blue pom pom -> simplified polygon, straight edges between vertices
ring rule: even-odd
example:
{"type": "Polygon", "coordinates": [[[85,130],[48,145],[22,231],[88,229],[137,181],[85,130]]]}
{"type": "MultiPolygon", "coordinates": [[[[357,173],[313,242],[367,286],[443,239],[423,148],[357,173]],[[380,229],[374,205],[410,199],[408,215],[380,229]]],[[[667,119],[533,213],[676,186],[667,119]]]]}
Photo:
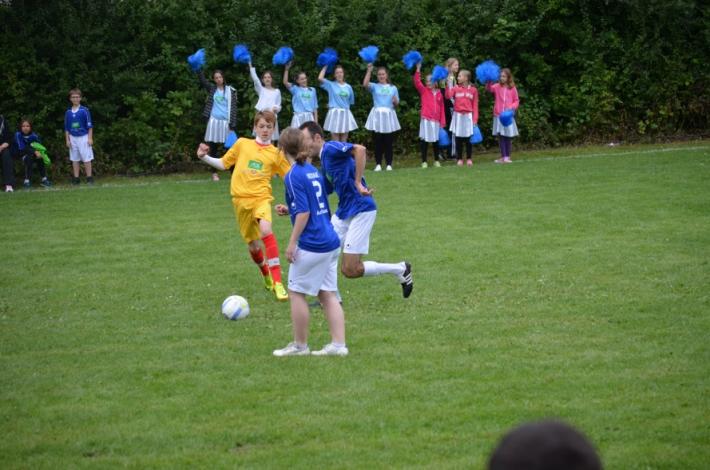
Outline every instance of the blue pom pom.
{"type": "Polygon", "coordinates": [[[440,128],[439,131],[439,138],[438,143],[439,147],[444,148],[450,146],[451,144],[450,138],[447,132],[444,128],[440,128]]]}
{"type": "Polygon", "coordinates": [[[367,63],[374,63],[378,56],[379,50],[377,46],[370,45],[361,49],[359,52],[359,56],[367,63]]]}
{"type": "Polygon", "coordinates": [[[432,72],[431,77],[432,82],[437,82],[446,79],[448,76],[448,70],[444,67],[436,64],[432,72]]]}
{"type": "Polygon", "coordinates": [[[251,55],[246,45],[239,44],[234,46],[233,53],[233,58],[236,63],[251,63],[251,55]]]}
{"type": "Polygon", "coordinates": [[[294,57],[294,51],[289,47],[284,46],[278,49],[278,50],[274,55],[272,61],[274,65],[284,65],[292,61],[294,57]]]}
{"type": "Polygon", "coordinates": [[[498,82],[500,75],[500,68],[495,62],[491,60],[487,60],[480,64],[476,68],[476,75],[477,79],[480,83],[484,84],[490,81],[498,82]]]}
{"type": "Polygon", "coordinates": [[[201,70],[205,63],[205,49],[203,48],[197,51],[193,54],[188,57],[187,61],[189,65],[194,72],[201,70]]]}
{"type": "Polygon", "coordinates": [[[499,116],[499,120],[502,125],[506,127],[512,125],[515,114],[515,111],[511,109],[502,112],[499,116]]]}
{"type": "Polygon", "coordinates": [[[410,70],[418,63],[422,62],[422,56],[419,52],[414,50],[410,50],[403,56],[402,60],[406,68],[410,70]]]}
{"type": "Polygon", "coordinates": [[[473,144],[477,144],[482,142],[483,138],[483,137],[479,128],[476,124],[473,128],[473,133],[470,139],[470,143],[473,144]]]}
{"type": "Polygon", "coordinates": [[[330,48],[325,48],[323,52],[318,55],[317,62],[318,67],[328,66],[327,71],[332,72],[333,68],[338,62],[338,54],[334,49],[330,48]]]}
{"type": "Polygon", "coordinates": [[[226,150],[232,147],[237,140],[238,137],[235,131],[230,131],[226,138],[224,142],[224,146],[226,150]]]}

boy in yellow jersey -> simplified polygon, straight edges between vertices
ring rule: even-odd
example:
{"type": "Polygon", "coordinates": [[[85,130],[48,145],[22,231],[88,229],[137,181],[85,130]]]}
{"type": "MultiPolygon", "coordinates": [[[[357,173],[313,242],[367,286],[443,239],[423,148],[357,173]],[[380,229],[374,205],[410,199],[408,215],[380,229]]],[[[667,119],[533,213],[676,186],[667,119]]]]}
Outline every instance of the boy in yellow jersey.
{"type": "Polygon", "coordinates": [[[290,164],[281,152],[271,144],[271,137],[274,131],[276,119],[275,114],[269,111],[257,112],[254,121],[255,139],[240,138],[221,159],[214,158],[208,155],[209,146],[202,142],[197,149],[197,158],[215,168],[224,170],[234,167],[231,180],[231,196],[240,232],[247,244],[251,257],[260,268],[266,288],[274,291],[276,299],[284,301],[289,298],[282,282],[277,241],[272,232],[271,202],[273,201],[271,179],[274,175],[278,175],[283,179],[290,169],[290,164]],[[265,260],[260,239],[263,243],[267,255],[265,260]]]}

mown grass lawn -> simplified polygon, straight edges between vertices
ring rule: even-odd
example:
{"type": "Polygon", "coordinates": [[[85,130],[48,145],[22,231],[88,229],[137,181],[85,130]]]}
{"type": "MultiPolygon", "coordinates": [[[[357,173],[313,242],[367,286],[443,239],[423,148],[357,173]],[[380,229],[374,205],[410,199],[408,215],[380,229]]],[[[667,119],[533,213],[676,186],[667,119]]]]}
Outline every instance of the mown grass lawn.
{"type": "MultiPolygon", "coordinates": [[[[175,468],[481,468],[504,431],[524,421],[559,417],[582,429],[598,448],[607,469],[708,468],[710,456],[710,144],[697,142],[684,145],[583,149],[518,153],[515,165],[496,166],[487,159],[473,168],[400,168],[390,173],[366,173],[379,205],[369,259],[392,263],[406,258],[414,265],[415,289],[411,299],[402,300],[400,287],[392,277],[341,280],[351,355],[346,358],[273,358],[270,352],[291,340],[288,304],[278,303],[261,287],[258,275],[236,230],[226,180],[212,184],[204,174],[132,180],[104,179],[94,187],[23,191],[0,197],[3,259],[0,281],[0,464],[2,468],[162,467],[175,468]],[[228,322],[218,312],[223,297],[236,292],[250,300],[252,314],[244,321],[228,322]]],[[[319,347],[328,341],[327,327],[318,309],[312,315],[310,346],[319,347]]],[[[291,228],[287,218],[276,219],[274,228],[283,249],[291,228]]],[[[274,180],[275,196],[283,201],[281,181],[274,180]]]]}

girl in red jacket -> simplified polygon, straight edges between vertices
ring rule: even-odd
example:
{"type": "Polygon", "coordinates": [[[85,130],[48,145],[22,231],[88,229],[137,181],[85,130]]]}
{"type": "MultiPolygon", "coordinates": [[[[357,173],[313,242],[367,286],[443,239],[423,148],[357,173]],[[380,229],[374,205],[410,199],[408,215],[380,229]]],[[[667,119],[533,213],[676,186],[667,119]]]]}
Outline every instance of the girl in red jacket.
{"type": "Polygon", "coordinates": [[[493,116],[492,134],[499,137],[499,142],[501,157],[494,162],[499,163],[512,163],[511,159],[512,149],[512,139],[519,135],[516,123],[514,117],[511,124],[507,126],[503,126],[500,121],[499,117],[502,112],[506,110],[517,110],[519,105],[519,98],[512,74],[508,68],[503,68],[500,73],[499,83],[488,82],[485,89],[494,94],[495,100],[493,112],[493,116]]]}
{"type": "Polygon", "coordinates": [[[438,88],[436,83],[432,82],[430,74],[426,76],[426,87],[421,80],[421,61],[416,65],[416,71],[413,77],[413,83],[419,94],[421,100],[420,123],[419,131],[421,158],[422,160],[421,168],[427,168],[427,152],[429,143],[432,144],[434,156],[434,167],[441,167],[440,161],[441,157],[438,147],[439,132],[440,128],[445,128],[446,124],[444,102],[442,93],[438,88]]]}
{"type": "Polygon", "coordinates": [[[446,98],[454,100],[454,110],[450,128],[455,138],[456,143],[457,165],[462,167],[463,163],[462,148],[465,142],[466,147],[467,161],[467,166],[472,166],[472,145],[470,142],[470,138],[473,133],[473,126],[477,125],[478,117],[478,92],[475,86],[470,83],[471,77],[471,72],[467,70],[460,70],[457,77],[458,85],[454,86],[447,85],[446,98]]]}

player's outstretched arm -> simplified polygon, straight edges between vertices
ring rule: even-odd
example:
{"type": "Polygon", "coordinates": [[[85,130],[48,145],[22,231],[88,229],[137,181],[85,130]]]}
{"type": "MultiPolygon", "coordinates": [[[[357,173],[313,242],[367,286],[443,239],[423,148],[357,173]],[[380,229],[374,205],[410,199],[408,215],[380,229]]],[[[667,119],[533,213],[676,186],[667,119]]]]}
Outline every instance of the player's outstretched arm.
{"type": "Polygon", "coordinates": [[[217,169],[221,170],[225,170],[225,167],[221,159],[215,158],[208,155],[209,150],[209,146],[204,143],[200,143],[196,152],[197,157],[202,161],[207,164],[217,169]]]}

